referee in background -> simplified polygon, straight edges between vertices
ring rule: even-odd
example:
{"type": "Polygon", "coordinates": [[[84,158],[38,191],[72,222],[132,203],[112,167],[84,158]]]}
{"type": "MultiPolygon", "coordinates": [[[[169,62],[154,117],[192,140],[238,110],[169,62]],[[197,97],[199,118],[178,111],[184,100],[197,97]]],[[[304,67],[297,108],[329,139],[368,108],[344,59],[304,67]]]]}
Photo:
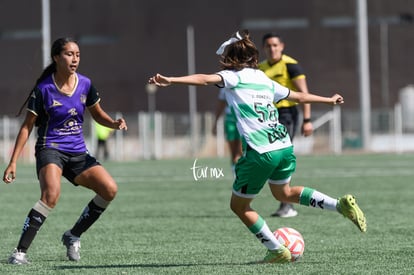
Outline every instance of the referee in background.
{"type": "MultiPolygon", "coordinates": [[[[290,89],[300,92],[309,93],[308,90],[306,79],[303,69],[295,59],[283,53],[285,45],[280,35],[273,33],[266,33],[262,39],[262,44],[266,59],[259,64],[259,69],[263,71],[269,78],[290,89]]],[[[279,114],[279,122],[286,126],[291,139],[293,141],[298,125],[299,112],[297,107],[297,103],[286,100],[282,100],[276,104],[279,114]]],[[[301,129],[302,134],[306,137],[311,135],[313,131],[313,127],[311,121],[311,108],[310,104],[303,104],[303,121],[301,129]]],[[[290,203],[284,203],[282,202],[277,210],[270,216],[279,217],[292,217],[297,216],[297,212],[290,203]]]]}

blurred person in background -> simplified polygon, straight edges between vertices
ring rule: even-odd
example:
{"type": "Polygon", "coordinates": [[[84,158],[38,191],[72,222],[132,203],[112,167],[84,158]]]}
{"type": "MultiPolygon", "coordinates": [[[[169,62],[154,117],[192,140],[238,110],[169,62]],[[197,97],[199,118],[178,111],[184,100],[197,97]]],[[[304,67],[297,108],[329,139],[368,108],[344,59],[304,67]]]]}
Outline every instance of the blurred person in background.
{"type": "MultiPolygon", "coordinates": [[[[304,72],[298,61],[283,53],[285,45],[282,39],[278,34],[272,33],[268,33],[263,36],[262,41],[263,51],[267,59],[259,63],[259,69],[263,71],[268,77],[285,87],[298,92],[309,93],[304,72]]],[[[299,123],[299,112],[297,107],[298,103],[287,99],[279,101],[276,105],[279,113],[279,122],[286,126],[289,136],[293,142],[299,123]]],[[[310,104],[303,104],[303,121],[301,129],[302,134],[306,137],[311,135],[313,131],[311,119],[311,108],[310,104]]],[[[285,202],[281,202],[278,209],[270,216],[281,217],[292,217],[297,216],[298,212],[294,208],[292,204],[285,202]]]]}
{"type": "Polygon", "coordinates": [[[108,160],[109,158],[109,153],[108,144],[107,142],[109,138],[114,130],[114,129],[109,128],[104,126],[100,124],[95,121],[94,123],[95,127],[95,131],[97,139],[97,144],[95,156],[99,159],[102,157],[103,160],[108,160]]]}
{"type": "Polygon", "coordinates": [[[214,136],[217,134],[217,123],[220,117],[224,113],[224,131],[227,144],[230,151],[231,157],[231,165],[233,174],[235,174],[235,166],[238,160],[242,154],[242,141],[239,133],[237,127],[237,120],[234,114],[232,114],[229,107],[226,102],[225,97],[224,90],[220,88],[215,115],[215,119],[212,130],[214,136]]]}

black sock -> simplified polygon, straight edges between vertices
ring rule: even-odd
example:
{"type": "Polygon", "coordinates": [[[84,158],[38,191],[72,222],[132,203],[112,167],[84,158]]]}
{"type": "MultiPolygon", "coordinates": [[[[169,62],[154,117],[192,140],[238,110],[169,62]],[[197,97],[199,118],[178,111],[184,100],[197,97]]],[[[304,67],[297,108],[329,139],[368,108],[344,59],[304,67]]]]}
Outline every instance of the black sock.
{"type": "Polygon", "coordinates": [[[25,221],[20,239],[17,248],[20,251],[26,253],[26,252],[31,244],[40,228],[46,219],[46,217],[41,214],[37,211],[33,209],[31,209],[25,221]]]}
{"type": "Polygon", "coordinates": [[[79,237],[98,219],[105,209],[105,208],[98,207],[95,203],[91,200],[88,205],[83,211],[81,215],[76,224],[75,224],[71,230],[72,235],[79,237]]]}

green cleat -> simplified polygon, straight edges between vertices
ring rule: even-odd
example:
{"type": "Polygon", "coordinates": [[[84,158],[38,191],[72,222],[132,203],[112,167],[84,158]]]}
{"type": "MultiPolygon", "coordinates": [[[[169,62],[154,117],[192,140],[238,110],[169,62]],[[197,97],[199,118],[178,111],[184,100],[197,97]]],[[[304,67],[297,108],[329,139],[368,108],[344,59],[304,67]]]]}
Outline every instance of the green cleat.
{"type": "Polygon", "coordinates": [[[292,258],[291,253],[289,250],[289,249],[284,246],[283,245],[280,249],[274,250],[269,250],[263,260],[258,263],[288,263],[292,261],[292,258]]]}
{"type": "Polygon", "coordinates": [[[340,213],[345,217],[349,218],[360,230],[362,232],[366,232],[367,228],[366,219],[363,212],[362,211],[357,204],[354,196],[348,194],[338,199],[337,209],[339,213],[340,213]]]}

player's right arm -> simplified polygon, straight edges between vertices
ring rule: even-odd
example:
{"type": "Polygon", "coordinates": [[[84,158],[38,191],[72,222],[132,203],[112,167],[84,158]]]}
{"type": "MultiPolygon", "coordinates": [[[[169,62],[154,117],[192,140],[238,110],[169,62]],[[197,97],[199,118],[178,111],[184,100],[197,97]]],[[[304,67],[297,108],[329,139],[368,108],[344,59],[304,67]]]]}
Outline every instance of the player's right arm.
{"type": "Polygon", "coordinates": [[[11,183],[15,179],[16,175],[16,164],[17,160],[21,153],[26,143],[35,124],[37,116],[33,112],[28,111],[25,118],[24,122],[22,124],[17,137],[15,143],[14,149],[9,163],[7,167],[4,172],[3,181],[6,183],[11,183]]]}
{"type": "Polygon", "coordinates": [[[160,74],[156,74],[156,75],[150,78],[148,84],[154,84],[160,87],[164,87],[169,86],[172,84],[181,84],[192,85],[203,86],[215,84],[221,87],[223,85],[223,81],[221,76],[217,74],[195,74],[177,77],[170,77],[164,76],[160,74]]]}

